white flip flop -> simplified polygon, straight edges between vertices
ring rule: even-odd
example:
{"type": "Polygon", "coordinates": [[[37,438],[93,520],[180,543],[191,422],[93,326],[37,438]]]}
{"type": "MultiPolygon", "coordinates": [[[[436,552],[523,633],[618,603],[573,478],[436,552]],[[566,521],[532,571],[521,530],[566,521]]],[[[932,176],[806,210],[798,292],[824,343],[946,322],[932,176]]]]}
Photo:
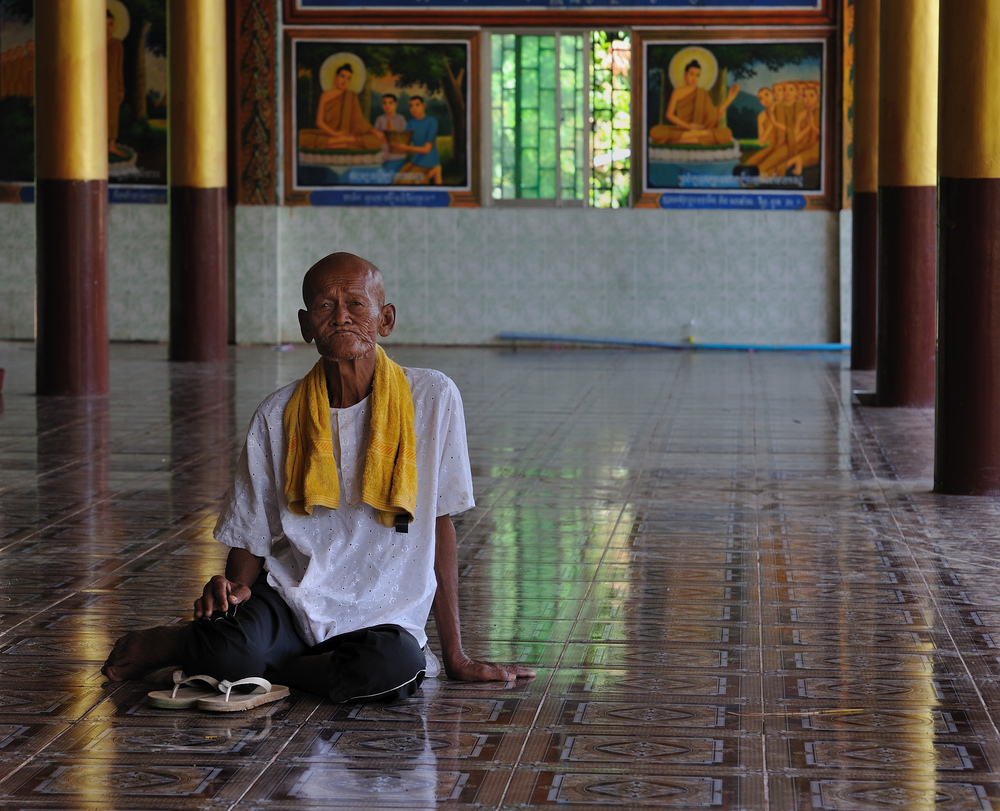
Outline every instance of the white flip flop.
{"type": "Polygon", "coordinates": [[[198,699],[197,704],[198,709],[214,712],[230,712],[246,710],[282,699],[289,695],[289,688],[279,685],[273,685],[265,679],[257,677],[248,677],[235,681],[222,680],[218,685],[219,694],[198,699]],[[234,687],[250,686],[254,688],[249,692],[233,691],[234,687]]]}
{"type": "Polygon", "coordinates": [[[172,674],[174,685],[172,690],[158,690],[147,693],[149,702],[154,707],[169,709],[185,709],[195,707],[200,699],[216,695],[219,687],[219,681],[208,675],[199,675],[188,677],[180,670],[175,670],[172,674]],[[195,683],[202,683],[207,686],[200,687],[191,685],[195,683]]]}

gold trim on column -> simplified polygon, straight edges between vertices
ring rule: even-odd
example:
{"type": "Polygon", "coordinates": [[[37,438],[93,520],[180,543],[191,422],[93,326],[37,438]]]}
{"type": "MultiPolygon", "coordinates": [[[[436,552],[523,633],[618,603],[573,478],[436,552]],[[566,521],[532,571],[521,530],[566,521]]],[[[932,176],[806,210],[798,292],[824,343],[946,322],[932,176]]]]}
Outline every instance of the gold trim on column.
{"type": "Polygon", "coordinates": [[[941,58],[939,154],[941,177],[1000,179],[1000,80],[996,77],[997,59],[1000,54],[1000,4],[995,0],[962,0],[962,2],[943,2],[941,10],[941,58]]]}
{"type": "Polygon", "coordinates": [[[169,63],[169,185],[197,188],[222,188],[227,184],[226,133],[227,119],[226,96],[226,27],[225,0],[170,0],[168,5],[169,63]]]}
{"type": "Polygon", "coordinates": [[[878,186],[935,186],[937,181],[937,106],[939,0],[881,0],[880,23],[879,144],[878,186]]]}
{"type": "Polygon", "coordinates": [[[854,7],[855,56],[854,63],[854,124],[853,187],[855,193],[877,192],[878,186],[879,54],[879,0],[856,0],[854,7]]]}
{"type": "Polygon", "coordinates": [[[48,0],[35,14],[35,87],[36,177],[40,179],[65,180],[108,180],[107,107],[107,32],[105,0],[48,0]]]}

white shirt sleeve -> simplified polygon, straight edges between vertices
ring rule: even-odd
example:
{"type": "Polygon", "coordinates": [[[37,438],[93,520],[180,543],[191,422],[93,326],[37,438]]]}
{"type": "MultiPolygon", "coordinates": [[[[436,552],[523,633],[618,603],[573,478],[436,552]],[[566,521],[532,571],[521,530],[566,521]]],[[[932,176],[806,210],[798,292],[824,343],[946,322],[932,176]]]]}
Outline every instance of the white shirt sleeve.
{"type": "Polygon", "coordinates": [[[458,514],[474,507],[473,486],[462,398],[454,382],[442,375],[442,379],[447,382],[438,421],[439,439],[439,449],[436,516],[458,514]]]}
{"type": "Polygon", "coordinates": [[[275,394],[264,401],[253,416],[244,446],[238,461],[234,481],[225,498],[214,532],[216,540],[228,546],[245,549],[256,556],[265,557],[271,553],[273,541],[283,535],[280,504],[284,501],[278,495],[277,488],[284,477],[276,475],[275,464],[282,464],[282,456],[274,457],[270,421],[277,418],[279,434],[283,406],[275,408],[275,394]]]}

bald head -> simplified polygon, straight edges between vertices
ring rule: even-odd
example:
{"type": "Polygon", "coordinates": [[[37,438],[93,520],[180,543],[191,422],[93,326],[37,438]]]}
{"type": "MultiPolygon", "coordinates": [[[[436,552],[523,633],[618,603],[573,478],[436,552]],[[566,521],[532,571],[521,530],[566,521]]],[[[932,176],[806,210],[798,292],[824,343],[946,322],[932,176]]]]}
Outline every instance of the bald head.
{"type": "Polygon", "coordinates": [[[304,278],[302,290],[305,309],[299,311],[299,322],[304,340],[308,343],[314,341],[322,357],[332,363],[374,357],[377,338],[389,336],[395,322],[395,307],[386,303],[382,274],[373,264],[353,254],[341,252],[326,256],[309,269],[304,278]]]}
{"type": "Polygon", "coordinates": [[[308,308],[317,292],[325,287],[327,280],[331,277],[352,277],[363,284],[368,285],[373,298],[380,308],[385,303],[385,293],[383,277],[379,269],[370,262],[356,255],[345,252],[337,252],[328,255],[317,262],[306,272],[302,284],[302,293],[304,305],[308,308]]]}

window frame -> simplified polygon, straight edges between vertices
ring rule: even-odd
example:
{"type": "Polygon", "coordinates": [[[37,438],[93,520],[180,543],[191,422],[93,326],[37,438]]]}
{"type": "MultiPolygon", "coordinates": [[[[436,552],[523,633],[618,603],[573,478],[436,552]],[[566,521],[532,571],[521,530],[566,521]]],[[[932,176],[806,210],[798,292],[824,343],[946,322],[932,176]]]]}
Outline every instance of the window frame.
{"type": "Polygon", "coordinates": [[[484,123],[482,134],[485,159],[481,161],[482,205],[502,208],[589,208],[590,186],[593,169],[591,162],[591,141],[594,121],[590,94],[591,52],[589,36],[592,27],[539,26],[535,27],[483,28],[481,70],[482,104],[481,113],[484,123]],[[493,197],[494,180],[493,175],[494,160],[493,125],[493,36],[524,36],[554,36],[556,43],[555,52],[557,76],[555,85],[555,103],[557,118],[561,110],[562,90],[558,75],[560,70],[561,38],[565,36],[579,36],[583,38],[583,70],[587,80],[584,90],[584,128],[587,135],[584,139],[582,162],[582,170],[585,174],[583,198],[569,199],[562,196],[562,172],[559,158],[561,141],[560,126],[556,125],[556,198],[527,198],[499,199],[493,197]]]}

